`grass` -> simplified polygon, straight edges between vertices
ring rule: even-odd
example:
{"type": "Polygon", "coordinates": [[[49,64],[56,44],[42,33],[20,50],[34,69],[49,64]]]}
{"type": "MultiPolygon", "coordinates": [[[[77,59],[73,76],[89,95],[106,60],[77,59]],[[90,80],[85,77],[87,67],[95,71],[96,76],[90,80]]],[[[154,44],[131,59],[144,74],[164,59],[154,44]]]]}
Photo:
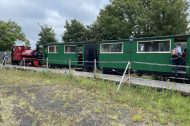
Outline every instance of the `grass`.
{"type": "MultiPolygon", "coordinates": [[[[135,122],[149,125],[153,125],[156,123],[167,125],[190,125],[190,98],[182,96],[178,93],[166,90],[157,91],[156,89],[152,89],[144,87],[122,86],[119,93],[115,93],[117,87],[114,82],[105,81],[73,76],[71,75],[64,75],[44,72],[41,73],[30,71],[9,70],[1,69],[0,72],[0,86],[8,86],[12,87],[17,86],[23,87],[31,85],[34,86],[41,86],[46,85],[55,86],[53,85],[65,86],[72,89],[73,93],[69,96],[61,94],[64,92],[58,91],[50,96],[54,99],[62,99],[66,100],[71,99],[75,99],[79,94],[82,95],[82,94],[91,98],[96,101],[97,105],[93,107],[88,111],[83,113],[84,115],[90,113],[90,111],[97,113],[107,113],[109,118],[113,121],[111,124],[116,125],[124,125],[118,122],[120,116],[122,116],[123,112],[113,111],[110,110],[116,110],[121,107],[130,111],[131,121],[135,123],[135,122]],[[103,107],[98,105],[100,105],[103,104],[103,107]]],[[[13,118],[13,115],[6,115],[5,113],[11,113],[6,108],[3,116],[4,119],[13,118]]],[[[26,103],[20,101],[20,106],[26,106],[26,103]]],[[[4,105],[8,106],[8,101],[4,105]]],[[[35,111],[33,107],[31,110],[35,111]]],[[[34,98],[36,96],[31,96],[34,98]]],[[[0,94],[3,95],[3,92],[0,94]]]]}

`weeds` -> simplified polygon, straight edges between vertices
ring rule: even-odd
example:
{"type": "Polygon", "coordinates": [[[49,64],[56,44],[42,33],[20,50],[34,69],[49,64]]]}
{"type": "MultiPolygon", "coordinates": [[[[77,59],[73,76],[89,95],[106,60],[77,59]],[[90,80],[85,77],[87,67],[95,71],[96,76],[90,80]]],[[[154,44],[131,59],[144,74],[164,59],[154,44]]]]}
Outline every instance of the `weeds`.
{"type": "MultiPolygon", "coordinates": [[[[86,112],[86,114],[93,113],[99,114],[106,113],[108,118],[112,119],[112,124],[123,125],[119,120],[124,112],[118,113],[122,109],[130,111],[130,118],[132,122],[154,124],[154,122],[162,124],[175,125],[186,125],[190,123],[190,98],[181,96],[180,94],[172,91],[164,90],[159,91],[155,89],[140,87],[126,86],[122,86],[120,91],[116,94],[115,92],[117,88],[115,83],[107,81],[102,80],[98,80],[80,77],[76,77],[72,75],[66,75],[56,74],[44,72],[40,73],[31,71],[7,70],[0,70],[0,82],[1,86],[34,86],[36,85],[41,86],[48,85],[53,87],[57,85],[65,87],[64,92],[62,90],[58,90],[51,94],[51,98],[54,100],[61,99],[65,101],[65,102],[74,101],[81,99],[83,101],[72,104],[84,104],[83,108],[87,110],[80,113],[84,116],[86,112]]],[[[66,119],[64,124],[68,121],[73,120],[74,116],[71,120],[71,118],[61,117],[66,119]]],[[[9,116],[5,116],[5,111],[2,116],[3,120],[9,118],[9,116]]],[[[20,101],[20,106],[25,106],[26,102],[20,101]]],[[[33,100],[37,97],[32,92],[31,96],[33,100]]],[[[32,106],[31,112],[35,112],[35,110],[32,106]]],[[[49,114],[50,118],[54,119],[54,116],[50,116],[53,114],[49,114]]],[[[6,102],[3,104],[11,104],[9,100],[8,103],[6,102]]],[[[77,118],[75,122],[81,121],[77,118]]],[[[5,109],[6,111],[10,111],[9,109],[5,109]]],[[[56,121],[60,121],[57,118],[56,121]]],[[[53,122],[50,123],[54,124],[53,122]]]]}

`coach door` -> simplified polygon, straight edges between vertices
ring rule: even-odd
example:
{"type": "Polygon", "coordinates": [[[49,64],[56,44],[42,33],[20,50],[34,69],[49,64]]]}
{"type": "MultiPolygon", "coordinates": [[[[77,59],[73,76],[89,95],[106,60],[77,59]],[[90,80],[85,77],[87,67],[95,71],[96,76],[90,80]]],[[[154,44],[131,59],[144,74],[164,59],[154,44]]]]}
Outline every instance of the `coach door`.
{"type": "Polygon", "coordinates": [[[181,49],[182,53],[181,59],[179,61],[178,65],[182,67],[178,67],[178,74],[182,75],[186,74],[186,69],[187,71],[186,66],[188,66],[189,63],[186,61],[188,60],[187,55],[187,37],[186,36],[182,36],[180,37],[176,37],[175,40],[174,44],[175,48],[177,45],[181,45],[181,49]]]}
{"type": "Polygon", "coordinates": [[[87,43],[85,44],[84,57],[84,65],[86,69],[91,70],[94,68],[94,59],[98,60],[97,59],[97,48],[96,43],[87,43]]]}
{"type": "Polygon", "coordinates": [[[77,59],[78,65],[82,65],[83,63],[83,46],[82,45],[78,45],[77,48],[77,59]]]}

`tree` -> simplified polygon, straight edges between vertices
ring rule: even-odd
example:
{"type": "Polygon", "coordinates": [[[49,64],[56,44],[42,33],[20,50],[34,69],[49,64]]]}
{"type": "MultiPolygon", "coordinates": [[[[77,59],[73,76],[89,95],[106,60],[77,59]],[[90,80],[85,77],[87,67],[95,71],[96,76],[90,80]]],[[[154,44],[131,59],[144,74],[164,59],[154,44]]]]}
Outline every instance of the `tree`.
{"type": "Polygon", "coordinates": [[[41,25],[41,30],[39,34],[38,34],[40,37],[38,42],[36,43],[39,45],[41,45],[49,43],[57,43],[57,41],[55,37],[55,33],[52,27],[47,25],[41,25]]]}
{"type": "Polygon", "coordinates": [[[188,5],[186,0],[112,0],[110,4],[105,7],[105,9],[102,9],[97,19],[90,27],[90,28],[92,32],[92,37],[93,37],[98,40],[107,39],[123,39],[127,38],[132,34],[136,36],[136,37],[153,36],[165,35],[178,34],[182,34],[187,33],[188,29],[188,19],[187,21],[188,12],[187,14],[188,5]]]}
{"type": "Polygon", "coordinates": [[[30,41],[27,39],[26,38],[25,44],[26,46],[30,46],[30,41]]]}
{"type": "Polygon", "coordinates": [[[65,28],[66,30],[63,35],[62,38],[64,42],[75,42],[86,41],[88,32],[87,33],[87,28],[80,22],[75,19],[73,20],[69,21],[71,22],[66,21],[65,28]]]}
{"type": "Polygon", "coordinates": [[[188,9],[188,4],[187,0],[163,0],[155,1],[157,0],[152,0],[151,8],[155,8],[150,11],[153,12],[149,14],[150,16],[150,20],[152,20],[152,25],[149,25],[153,28],[152,29],[145,31],[148,33],[154,35],[158,34],[159,35],[179,34],[184,34],[188,32],[189,31],[188,24],[189,23],[187,19],[188,15],[187,11],[188,9]]]}
{"type": "Polygon", "coordinates": [[[9,22],[1,21],[0,19],[0,51],[3,51],[10,50],[11,46],[14,45],[16,40],[21,40],[26,42],[28,40],[25,37],[24,32],[23,34],[21,27],[19,25],[18,26],[16,22],[12,21],[7,21],[9,22]]]}

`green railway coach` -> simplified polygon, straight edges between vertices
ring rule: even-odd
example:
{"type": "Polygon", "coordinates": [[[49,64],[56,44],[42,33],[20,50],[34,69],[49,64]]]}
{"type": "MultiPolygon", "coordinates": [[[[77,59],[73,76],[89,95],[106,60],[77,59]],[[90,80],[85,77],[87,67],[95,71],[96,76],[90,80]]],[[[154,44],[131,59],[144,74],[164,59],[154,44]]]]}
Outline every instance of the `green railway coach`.
{"type": "Polygon", "coordinates": [[[186,61],[185,68],[178,70],[180,72],[180,76],[184,76],[189,78],[190,72],[190,68],[186,66],[190,66],[189,52],[190,46],[190,35],[174,35],[170,36],[151,37],[143,38],[139,38],[119,40],[107,40],[99,42],[81,42],[50,44],[43,45],[43,57],[48,64],[48,65],[52,67],[56,66],[61,67],[68,66],[70,59],[72,67],[80,67],[86,69],[94,69],[94,58],[97,62],[97,68],[103,70],[104,72],[111,71],[118,72],[122,73],[126,67],[127,64],[130,60],[131,64],[131,68],[132,72],[142,73],[160,74],[165,76],[169,76],[173,75],[173,68],[171,60],[171,50],[175,48],[177,44],[181,43],[182,47],[182,52],[185,48],[187,50],[185,60],[186,61]]]}
{"type": "Polygon", "coordinates": [[[94,66],[93,59],[97,57],[96,53],[97,47],[95,43],[91,42],[85,42],[87,43],[81,42],[74,42],[70,43],[63,43],[49,44],[43,45],[43,58],[46,64],[47,62],[50,68],[51,67],[69,67],[69,61],[72,67],[77,67],[89,69],[93,69],[92,67],[94,66]],[[86,61],[88,62],[83,62],[86,61]]]}
{"type": "MultiPolygon", "coordinates": [[[[190,42],[190,35],[175,35],[171,36],[150,37],[144,38],[139,38],[131,40],[128,39],[124,40],[110,41],[104,41],[100,42],[99,50],[99,63],[100,61],[99,67],[105,71],[122,71],[124,70],[126,66],[128,61],[131,61],[131,68],[133,72],[144,73],[154,73],[164,75],[171,75],[173,71],[173,69],[171,59],[171,50],[176,47],[176,46],[179,42],[182,46],[182,50],[187,49],[187,53],[185,58],[186,64],[186,66],[190,66],[189,56],[190,42]]],[[[182,76],[187,76],[190,74],[189,69],[190,68],[188,68],[180,70],[182,76]]]]}

